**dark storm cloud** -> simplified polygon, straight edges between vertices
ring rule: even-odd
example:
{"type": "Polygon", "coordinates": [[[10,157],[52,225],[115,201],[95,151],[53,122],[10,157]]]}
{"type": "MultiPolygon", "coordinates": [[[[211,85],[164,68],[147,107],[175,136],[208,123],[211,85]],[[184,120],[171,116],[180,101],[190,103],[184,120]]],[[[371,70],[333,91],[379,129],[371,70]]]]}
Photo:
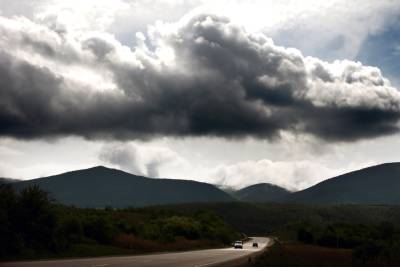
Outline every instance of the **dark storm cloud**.
{"type": "Polygon", "coordinates": [[[133,50],[123,46],[110,35],[97,33],[75,35],[69,32],[61,34],[26,21],[5,20],[0,30],[3,35],[0,57],[0,135],[21,138],[43,138],[68,135],[76,135],[91,138],[115,138],[119,139],[150,138],[163,135],[176,136],[203,136],[276,138],[282,130],[310,134],[329,140],[354,140],[388,134],[398,131],[398,121],[400,117],[400,94],[382,76],[378,69],[364,66],[360,63],[348,61],[338,61],[327,63],[314,58],[304,58],[298,50],[280,47],[264,36],[249,34],[224,18],[203,15],[184,20],[168,28],[154,27],[149,31],[149,40],[144,40],[133,50]],[[155,49],[148,49],[146,42],[155,49]]]}

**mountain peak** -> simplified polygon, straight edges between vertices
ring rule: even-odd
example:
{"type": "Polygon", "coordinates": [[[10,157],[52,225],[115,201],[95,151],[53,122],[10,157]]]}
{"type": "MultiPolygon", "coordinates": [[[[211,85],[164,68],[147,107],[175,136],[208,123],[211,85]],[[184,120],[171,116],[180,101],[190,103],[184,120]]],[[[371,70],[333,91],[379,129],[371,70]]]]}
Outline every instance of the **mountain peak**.
{"type": "Polygon", "coordinates": [[[56,200],[63,204],[81,207],[101,207],[110,206],[119,208],[169,204],[201,202],[218,202],[233,201],[233,198],[224,192],[209,184],[194,181],[167,179],[150,179],[146,177],[134,175],[123,171],[102,166],[97,166],[86,169],[73,171],[43,178],[23,181],[15,183],[16,188],[19,189],[32,185],[37,185],[52,194],[56,200]]]}
{"type": "Polygon", "coordinates": [[[101,165],[97,165],[99,166],[90,167],[92,168],[84,169],[85,170],[119,170],[117,169],[111,168],[101,165]]]}
{"type": "Polygon", "coordinates": [[[277,188],[282,189],[288,191],[288,190],[275,184],[269,183],[257,183],[259,184],[254,184],[246,187],[242,189],[248,188],[247,189],[251,188],[264,187],[277,188]]]}
{"type": "Polygon", "coordinates": [[[102,165],[98,165],[98,166],[91,167],[86,169],[82,169],[73,171],[71,172],[88,173],[112,173],[116,174],[118,174],[116,173],[129,175],[136,176],[136,175],[119,169],[108,167],[102,165]]]}
{"type": "Polygon", "coordinates": [[[278,186],[273,184],[267,183],[260,183],[258,184],[254,184],[236,191],[234,195],[239,199],[243,201],[250,202],[277,202],[285,197],[291,193],[284,188],[278,186]]]}
{"type": "Polygon", "coordinates": [[[397,189],[400,188],[400,162],[392,162],[372,166],[347,173],[325,180],[309,188],[292,194],[288,199],[288,202],[322,204],[400,204],[400,196],[397,189]]]}

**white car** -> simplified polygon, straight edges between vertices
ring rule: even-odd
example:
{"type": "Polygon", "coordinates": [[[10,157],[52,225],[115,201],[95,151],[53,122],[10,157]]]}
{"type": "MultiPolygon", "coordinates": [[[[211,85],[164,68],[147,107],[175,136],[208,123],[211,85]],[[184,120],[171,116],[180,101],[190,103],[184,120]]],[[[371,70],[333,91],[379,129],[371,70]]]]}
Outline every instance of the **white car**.
{"type": "Polygon", "coordinates": [[[241,241],[235,241],[234,246],[235,249],[243,249],[243,242],[241,241]]]}

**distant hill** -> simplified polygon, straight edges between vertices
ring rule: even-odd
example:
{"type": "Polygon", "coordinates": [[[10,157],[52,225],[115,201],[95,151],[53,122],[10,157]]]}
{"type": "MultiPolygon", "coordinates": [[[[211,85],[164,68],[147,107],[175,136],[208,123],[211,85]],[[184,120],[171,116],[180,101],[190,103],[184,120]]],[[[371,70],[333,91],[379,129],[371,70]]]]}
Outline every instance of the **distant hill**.
{"type": "Polygon", "coordinates": [[[7,184],[14,183],[20,181],[21,181],[21,180],[10,178],[8,178],[0,177],[0,184],[7,184]]]}
{"type": "Polygon", "coordinates": [[[233,197],[235,197],[234,194],[236,191],[236,189],[234,187],[217,184],[214,184],[216,187],[233,197]]]}
{"type": "Polygon", "coordinates": [[[324,181],[307,189],[289,195],[286,199],[287,202],[295,203],[324,204],[391,204],[400,205],[400,163],[388,163],[366,168],[341,175],[324,181]]]}
{"type": "Polygon", "coordinates": [[[291,192],[281,187],[272,184],[266,183],[261,183],[259,184],[255,184],[244,188],[233,193],[235,197],[242,201],[249,202],[279,202],[290,194],[291,192]]]}
{"type": "Polygon", "coordinates": [[[74,205],[78,207],[104,207],[108,206],[121,208],[124,207],[140,207],[152,205],[158,205],[182,203],[205,202],[225,202],[234,200],[231,196],[210,184],[186,180],[164,179],[154,179],[135,175],[118,170],[100,166],[93,168],[69,172],[57,175],[14,183],[14,186],[19,189],[35,184],[47,191],[59,202],[68,205],[74,205]]]}

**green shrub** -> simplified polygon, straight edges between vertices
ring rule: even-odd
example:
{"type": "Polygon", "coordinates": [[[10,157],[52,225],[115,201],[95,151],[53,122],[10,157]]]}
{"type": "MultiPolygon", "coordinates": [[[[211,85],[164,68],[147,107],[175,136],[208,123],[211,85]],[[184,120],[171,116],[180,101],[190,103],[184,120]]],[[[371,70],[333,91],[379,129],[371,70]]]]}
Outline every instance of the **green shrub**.
{"type": "Polygon", "coordinates": [[[86,236],[90,238],[95,240],[101,244],[110,244],[113,240],[116,235],[117,235],[117,231],[113,224],[112,225],[111,221],[103,217],[96,216],[94,217],[90,217],[84,224],[84,232],[86,236]]]}

